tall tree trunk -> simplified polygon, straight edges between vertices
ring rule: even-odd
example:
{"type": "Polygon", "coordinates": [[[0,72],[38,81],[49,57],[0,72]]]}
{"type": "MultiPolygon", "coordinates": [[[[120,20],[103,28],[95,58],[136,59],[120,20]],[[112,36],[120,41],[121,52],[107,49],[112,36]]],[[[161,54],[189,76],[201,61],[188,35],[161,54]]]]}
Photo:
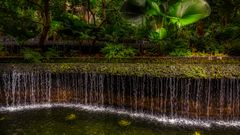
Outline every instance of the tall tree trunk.
{"type": "Polygon", "coordinates": [[[102,11],[103,21],[106,17],[106,0],[102,0],[102,11]]]}
{"type": "Polygon", "coordinates": [[[233,9],[234,5],[232,1],[233,0],[223,0],[223,6],[222,4],[223,8],[222,6],[223,13],[221,19],[222,25],[225,26],[228,24],[231,18],[231,16],[234,12],[234,7],[233,9]]]}
{"type": "Polygon", "coordinates": [[[88,20],[87,21],[89,25],[90,22],[90,11],[89,13],[90,9],[91,11],[90,0],[88,0],[87,3],[87,10],[88,20]]]}
{"type": "Polygon", "coordinates": [[[50,0],[44,0],[43,17],[42,15],[43,21],[43,26],[44,24],[43,29],[43,30],[40,37],[39,44],[43,52],[44,48],[44,44],[46,40],[48,33],[50,29],[51,23],[51,19],[49,5],[50,7],[50,0]]]}

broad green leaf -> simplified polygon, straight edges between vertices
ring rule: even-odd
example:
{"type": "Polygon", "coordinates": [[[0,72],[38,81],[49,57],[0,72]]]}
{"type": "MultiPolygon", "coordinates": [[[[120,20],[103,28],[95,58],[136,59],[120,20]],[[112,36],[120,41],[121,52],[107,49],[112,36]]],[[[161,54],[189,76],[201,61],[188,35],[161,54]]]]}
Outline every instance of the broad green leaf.
{"type": "Polygon", "coordinates": [[[171,22],[178,25],[179,27],[188,25],[196,22],[210,15],[211,10],[209,5],[208,4],[205,0],[183,0],[179,2],[170,7],[169,11],[169,15],[173,17],[171,20],[171,22]]]}
{"type": "Polygon", "coordinates": [[[160,39],[165,39],[163,38],[167,37],[167,30],[165,28],[161,28],[156,31],[159,33],[160,39]]]}
{"type": "Polygon", "coordinates": [[[154,31],[150,32],[149,39],[151,42],[158,42],[163,39],[167,37],[167,30],[166,29],[162,27],[163,28],[160,28],[154,31]]]}
{"type": "Polygon", "coordinates": [[[147,14],[150,16],[154,16],[162,14],[161,13],[159,6],[157,3],[150,0],[148,0],[148,5],[149,5],[147,10],[147,14]]]}

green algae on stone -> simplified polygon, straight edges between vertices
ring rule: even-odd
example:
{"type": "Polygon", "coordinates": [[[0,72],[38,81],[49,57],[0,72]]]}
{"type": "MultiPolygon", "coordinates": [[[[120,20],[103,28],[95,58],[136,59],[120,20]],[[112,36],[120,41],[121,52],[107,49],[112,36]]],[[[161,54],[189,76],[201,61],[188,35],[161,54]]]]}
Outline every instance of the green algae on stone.
{"type": "Polygon", "coordinates": [[[1,64],[1,67],[5,67],[0,69],[1,73],[6,71],[19,70],[24,72],[35,71],[44,72],[46,71],[54,73],[78,73],[80,72],[91,73],[108,74],[117,75],[140,76],[147,75],[155,77],[165,77],[188,78],[240,78],[240,66],[237,64],[201,64],[203,63],[197,64],[188,64],[180,63],[176,64],[146,63],[45,63],[47,64],[41,63],[43,64],[1,64]]]}

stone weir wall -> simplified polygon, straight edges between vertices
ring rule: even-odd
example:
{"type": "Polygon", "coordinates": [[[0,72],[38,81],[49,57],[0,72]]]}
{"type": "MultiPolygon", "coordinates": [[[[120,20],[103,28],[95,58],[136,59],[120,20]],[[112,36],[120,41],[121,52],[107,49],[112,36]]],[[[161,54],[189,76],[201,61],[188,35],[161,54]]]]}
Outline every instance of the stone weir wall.
{"type": "Polygon", "coordinates": [[[36,71],[20,70],[9,70],[9,69],[0,73],[0,107],[7,107],[29,105],[59,103],[65,103],[90,105],[94,106],[109,107],[126,110],[133,112],[145,113],[159,116],[178,117],[193,119],[210,120],[208,119],[229,120],[240,120],[240,80],[236,78],[226,78],[210,79],[198,78],[154,77],[147,75],[140,76],[128,75],[115,75],[92,72],[62,72],[54,73],[47,70],[36,71]]]}

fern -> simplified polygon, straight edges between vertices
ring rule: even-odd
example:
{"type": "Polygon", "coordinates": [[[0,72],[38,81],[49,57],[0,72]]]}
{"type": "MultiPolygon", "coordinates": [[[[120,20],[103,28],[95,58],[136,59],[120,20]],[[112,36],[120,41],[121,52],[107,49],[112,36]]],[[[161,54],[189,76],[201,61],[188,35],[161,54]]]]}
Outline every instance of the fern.
{"type": "Polygon", "coordinates": [[[41,54],[38,52],[28,48],[26,48],[21,51],[23,54],[24,58],[27,62],[40,63],[41,63],[42,58],[43,58],[41,54]]]}
{"type": "Polygon", "coordinates": [[[116,58],[123,58],[132,57],[136,55],[136,50],[132,48],[128,48],[124,46],[121,44],[112,44],[110,43],[106,45],[101,51],[105,56],[105,57],[109,59],[116,58]]]}

